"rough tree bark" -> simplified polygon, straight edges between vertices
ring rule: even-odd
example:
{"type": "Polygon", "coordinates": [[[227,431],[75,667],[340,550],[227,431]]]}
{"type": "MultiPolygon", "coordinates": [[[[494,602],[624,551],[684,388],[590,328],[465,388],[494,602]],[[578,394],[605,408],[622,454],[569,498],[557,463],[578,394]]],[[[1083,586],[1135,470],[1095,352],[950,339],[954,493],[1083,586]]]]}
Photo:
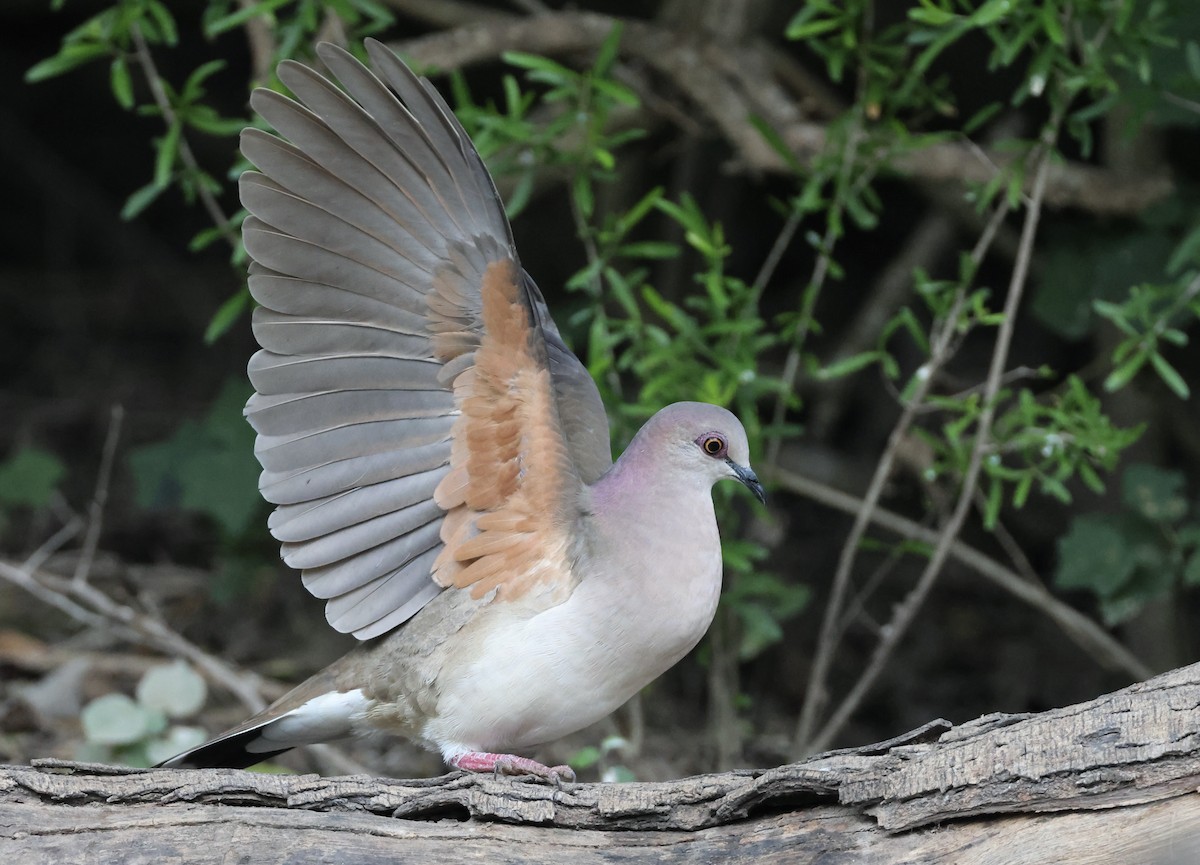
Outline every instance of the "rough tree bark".
{"type": "Polygon", "coordinates": [[[1082,704],[1031,716],[989,715],[955,728],[941,720],[885,743],[828,753],[778,768],[693,777],[670,783],[572,784],[559,789],[515,780],[457,774],[412,782],[366,777],[277,776],[230,770],[138,770],[46,760],[29,767],[0,767],[0,851],[19,862],[96,863],[440,862],[451,861],[599,863],[612,861],[826,863],[1033,863],[1191,865],[1200,862],[1200,663],[1082,704]]]}

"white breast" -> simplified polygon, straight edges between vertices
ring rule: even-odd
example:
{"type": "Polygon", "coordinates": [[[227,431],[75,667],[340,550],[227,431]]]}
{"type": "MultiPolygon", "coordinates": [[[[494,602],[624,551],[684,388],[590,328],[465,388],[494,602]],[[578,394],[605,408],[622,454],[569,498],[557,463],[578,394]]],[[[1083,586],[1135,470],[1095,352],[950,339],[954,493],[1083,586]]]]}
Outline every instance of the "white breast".
{"type": "Polygon", "coordinates": [[[607,555],[608,571],[585,575],[571,596],[563,603],[533,615],[522,611],[518,603],[495,603],[474,659],[447,678],[440,678],[436,717],[426,725],[422,736],[448,756],[470,750],[510,752],[557,739],[603,718],[683,657],[700,640],[712,619],[721,589],[720,547],[710,503],[708,521],[712,531],[696,533],[693,522],[687,544],[674,542],[685,533],[671,533],[669,526],[655,525],[653,539],[623,536],[623,550],[645,549],[646,541],[655,544],[656,560],[673,562],[672,577],[650,572],[639,556],[607,555]]]}

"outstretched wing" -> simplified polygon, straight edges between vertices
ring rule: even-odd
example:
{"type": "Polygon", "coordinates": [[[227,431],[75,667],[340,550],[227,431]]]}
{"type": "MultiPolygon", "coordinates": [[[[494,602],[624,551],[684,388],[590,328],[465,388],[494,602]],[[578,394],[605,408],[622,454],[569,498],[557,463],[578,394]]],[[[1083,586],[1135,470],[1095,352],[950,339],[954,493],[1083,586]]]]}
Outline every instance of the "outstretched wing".
{"type": "Polygon", "coordinates": [[[580,490],[610,466],[607,422],[596,389],[580,363],[564,346],[535,285],[520,267],[502,206],[490,177],[465,132],[435,91],[378,42],[366,44],[378,77],[342,49],[322,44],[318,53],[345,90],[300,63],[284,62],[278,72],[297,100],[266,90],[255,91],[250,103],[283,137],[247,128],[241,150],[259,170],[241,178],[245,246],[251,257],[249,285],[255,299],[254,332],[262,348],[248,365],[255,392],[245,411],[256,431],[262,494],[277,507],[268,523],[287,563],[302,570],[306,588],[326,603],[331,625],[366,640],[405,622],[447,585],[514,599],[532,590],[557,595],[572,587],[571,546],[580,490]]]}

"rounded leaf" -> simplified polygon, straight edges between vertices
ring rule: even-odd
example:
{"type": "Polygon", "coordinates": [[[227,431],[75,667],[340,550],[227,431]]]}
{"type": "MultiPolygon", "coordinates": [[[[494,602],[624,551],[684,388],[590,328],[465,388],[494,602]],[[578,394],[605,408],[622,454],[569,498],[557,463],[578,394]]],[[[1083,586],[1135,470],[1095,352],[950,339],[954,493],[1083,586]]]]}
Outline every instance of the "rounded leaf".
{"type": "Polygon", "coordinates": [[[147,733],[149,719],[146,712],[126,694],[112,693],[93,700],[82,710],[81,720],[86,738],[89,743],[107,745],[127,745],[138,741],[147,733]]]}
{"type": "Polygon", "coordinates": [[[137,699],[144,706],[159,710],[171,718],[182,718],[194,714],[205,702],[207,690],[205,682],[185,661],[176,661],[148,669],[137,686],[137,699]]]}

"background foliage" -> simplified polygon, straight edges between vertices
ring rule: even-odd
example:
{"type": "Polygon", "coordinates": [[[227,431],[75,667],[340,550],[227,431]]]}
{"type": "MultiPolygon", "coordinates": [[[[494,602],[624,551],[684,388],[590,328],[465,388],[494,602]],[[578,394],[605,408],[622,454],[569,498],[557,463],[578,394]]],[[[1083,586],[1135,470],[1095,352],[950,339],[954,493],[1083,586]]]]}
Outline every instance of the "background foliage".
{"type": "MultiPolygon", "coordinates": [[[[532,1],[480,5],[373,0],[30,2],[6,10],[6,181],[15,191],[4,235],[5,381],[0,398],[0,545],[15,571],[73,574],[77,601],[84,582],[213,654],[290,679],[331,659],[340,645],[317,625],[319,608],[278,565],[255,488],[252,434],[240,418],[250,341],[234,179],[246,166],[235,151],[249,85],[280,87],[271,70],[282,57],[310,58],[313,40],[382,37],[435,76],[498,178],[524,259],[605,395],[618,449],[657,407],[680,398],[727,404],[747,422],[757,469],[775,488],[767,510],[719,487],[728,582],[721,611],[702,649],[616,720],[560,748],[615,778],[784,759],[817,747],[889,736],[938,714],[956,719],[1060,704],[1195,657],[1200,534],[1196,513],[1195,354],[1187,349],[1200,309],[1200,234],[1195,154],[1200,113],[1200,12],[1183,0],[986,0],[596,3],[561,13],[532,1]]],[[[130,638],[54,617],[34,628],[23,617],[33,599],[7,588],[0,627],[67,646],[130,638]]],[[[379,771],[429,771],[419,756],[398,750],[371,757],[379,771]]]]}

